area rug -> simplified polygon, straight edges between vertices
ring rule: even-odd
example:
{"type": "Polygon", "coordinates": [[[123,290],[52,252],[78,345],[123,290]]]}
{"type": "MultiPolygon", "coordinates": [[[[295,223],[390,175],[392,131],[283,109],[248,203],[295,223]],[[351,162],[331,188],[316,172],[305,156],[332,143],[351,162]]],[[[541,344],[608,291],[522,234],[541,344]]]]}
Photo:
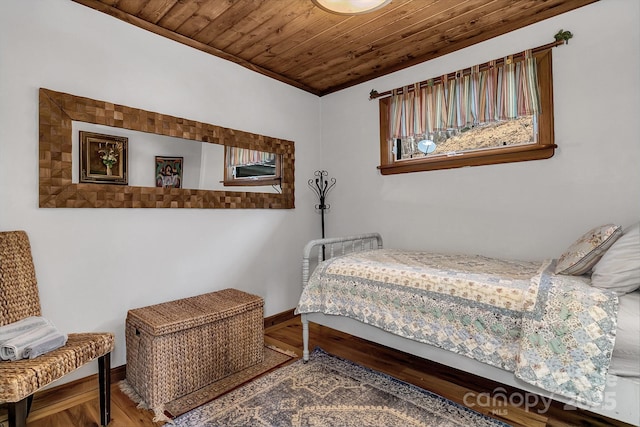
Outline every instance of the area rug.
{"type": "Polygon", "coordinates": [[[177,427],[244,427],[251,426],[300,427],[377,427],[400,426],[407,427],[448,426],[503,427],[508,425],[485,416],[432,393],[384,374],[329,354],[320,349],[315,349],[307,363],[299,360],[276,370],[174,420],[177,427]]]}
{"type": "Polygon", "coordinates": [[[167,403],[160,408],[151,408],[144,402],[139,394],[124,380],[119,383],[120,389],[142,408],[155,411],[154,421],[162,421],[171,423],[173,418],[186,413],[217,398],[222,395],[260,376],[299,357],[293,353],[271,346],[264,346],[264,361],[221,379],[192,393],[167,403]]]}

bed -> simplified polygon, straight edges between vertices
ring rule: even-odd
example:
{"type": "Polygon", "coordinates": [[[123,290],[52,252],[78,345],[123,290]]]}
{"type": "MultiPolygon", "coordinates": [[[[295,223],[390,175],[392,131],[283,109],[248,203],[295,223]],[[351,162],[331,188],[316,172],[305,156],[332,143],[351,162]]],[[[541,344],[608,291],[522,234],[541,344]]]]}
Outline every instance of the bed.
{"type": "Polygon", "coordinates": [[[305,361],[309,356],[309,320],[431,360],[545,397],[635,425],[639,424],[640,379],[640,290],[640,223],[624,229],[611,223],[590,230],[567,249],[561,257],[537,262],[489,258],[480,255],[446,254],[383,248],[382,237],[376,233],[310,241],[303,250],[303,289],[296,311],[302,318],[305,361]]]}

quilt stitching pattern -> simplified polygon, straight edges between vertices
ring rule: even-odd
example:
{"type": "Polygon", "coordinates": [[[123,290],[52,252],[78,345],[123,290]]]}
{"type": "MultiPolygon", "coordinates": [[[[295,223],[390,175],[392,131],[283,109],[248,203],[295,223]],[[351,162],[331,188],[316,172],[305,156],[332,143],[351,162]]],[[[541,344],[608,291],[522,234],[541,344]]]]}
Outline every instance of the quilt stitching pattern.
{"type": "Polygon", "coordinates": [[[615,336],[617,296],[591,288],[581,277],[552,275],[554,262],[537,263],[499,260],[478,256],[419,253],[384,249],[357,253],[331,259],[319,265],[302,294],[297,309],[298,313],[319,312],[350,317],[413,340],[430,344],[516,373],[519,378],[534,385],[588,403],[597,403],[601,401],[615,336]]]}
{"type": "Polygon", "coordinates": [[[570,276],[554,275],[549,273],[540,276],[540,288],[534,311],[524,313],[522,336],[515,375],[527,382],[552,392],[571,397],[582,403],[597,404],[603,401],[606,376],[615,341],[618,299],[615,293],[598,290],[570,276]]]}

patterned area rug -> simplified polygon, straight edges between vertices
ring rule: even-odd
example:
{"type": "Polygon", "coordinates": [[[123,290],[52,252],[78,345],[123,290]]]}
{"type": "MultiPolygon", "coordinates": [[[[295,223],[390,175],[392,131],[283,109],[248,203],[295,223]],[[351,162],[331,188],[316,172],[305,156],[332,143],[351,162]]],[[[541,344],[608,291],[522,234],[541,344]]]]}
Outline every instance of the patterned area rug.
{"type": "Polygon", "coordinates": [[[503,427],[507,425],[405,382],[328,354],[316,348],[307,364],[300,360],[276,370],[174,420],[176,425],[182,427],[247,426],[308,427],[373,427],[404,426],[408,427],[447,426],[503,427]]]}

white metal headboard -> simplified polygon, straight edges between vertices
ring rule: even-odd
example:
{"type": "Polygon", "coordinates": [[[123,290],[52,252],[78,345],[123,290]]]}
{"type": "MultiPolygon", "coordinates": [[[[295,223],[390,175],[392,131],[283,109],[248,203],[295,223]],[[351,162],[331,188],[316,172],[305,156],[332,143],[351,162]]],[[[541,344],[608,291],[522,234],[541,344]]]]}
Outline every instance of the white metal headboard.
{"type": "Polygon", "coordinates": [[[307,285],[310,274],[310,260],[316,258],[318,263],[324,260],[349,253],[373,249],[381,249],[383,246],[382,236],[378,233],[369,233],[344,237],[319,239],[311,241],[305,245],[303,253],[303,275],[302,284],[303,288],[307,285]]]}

